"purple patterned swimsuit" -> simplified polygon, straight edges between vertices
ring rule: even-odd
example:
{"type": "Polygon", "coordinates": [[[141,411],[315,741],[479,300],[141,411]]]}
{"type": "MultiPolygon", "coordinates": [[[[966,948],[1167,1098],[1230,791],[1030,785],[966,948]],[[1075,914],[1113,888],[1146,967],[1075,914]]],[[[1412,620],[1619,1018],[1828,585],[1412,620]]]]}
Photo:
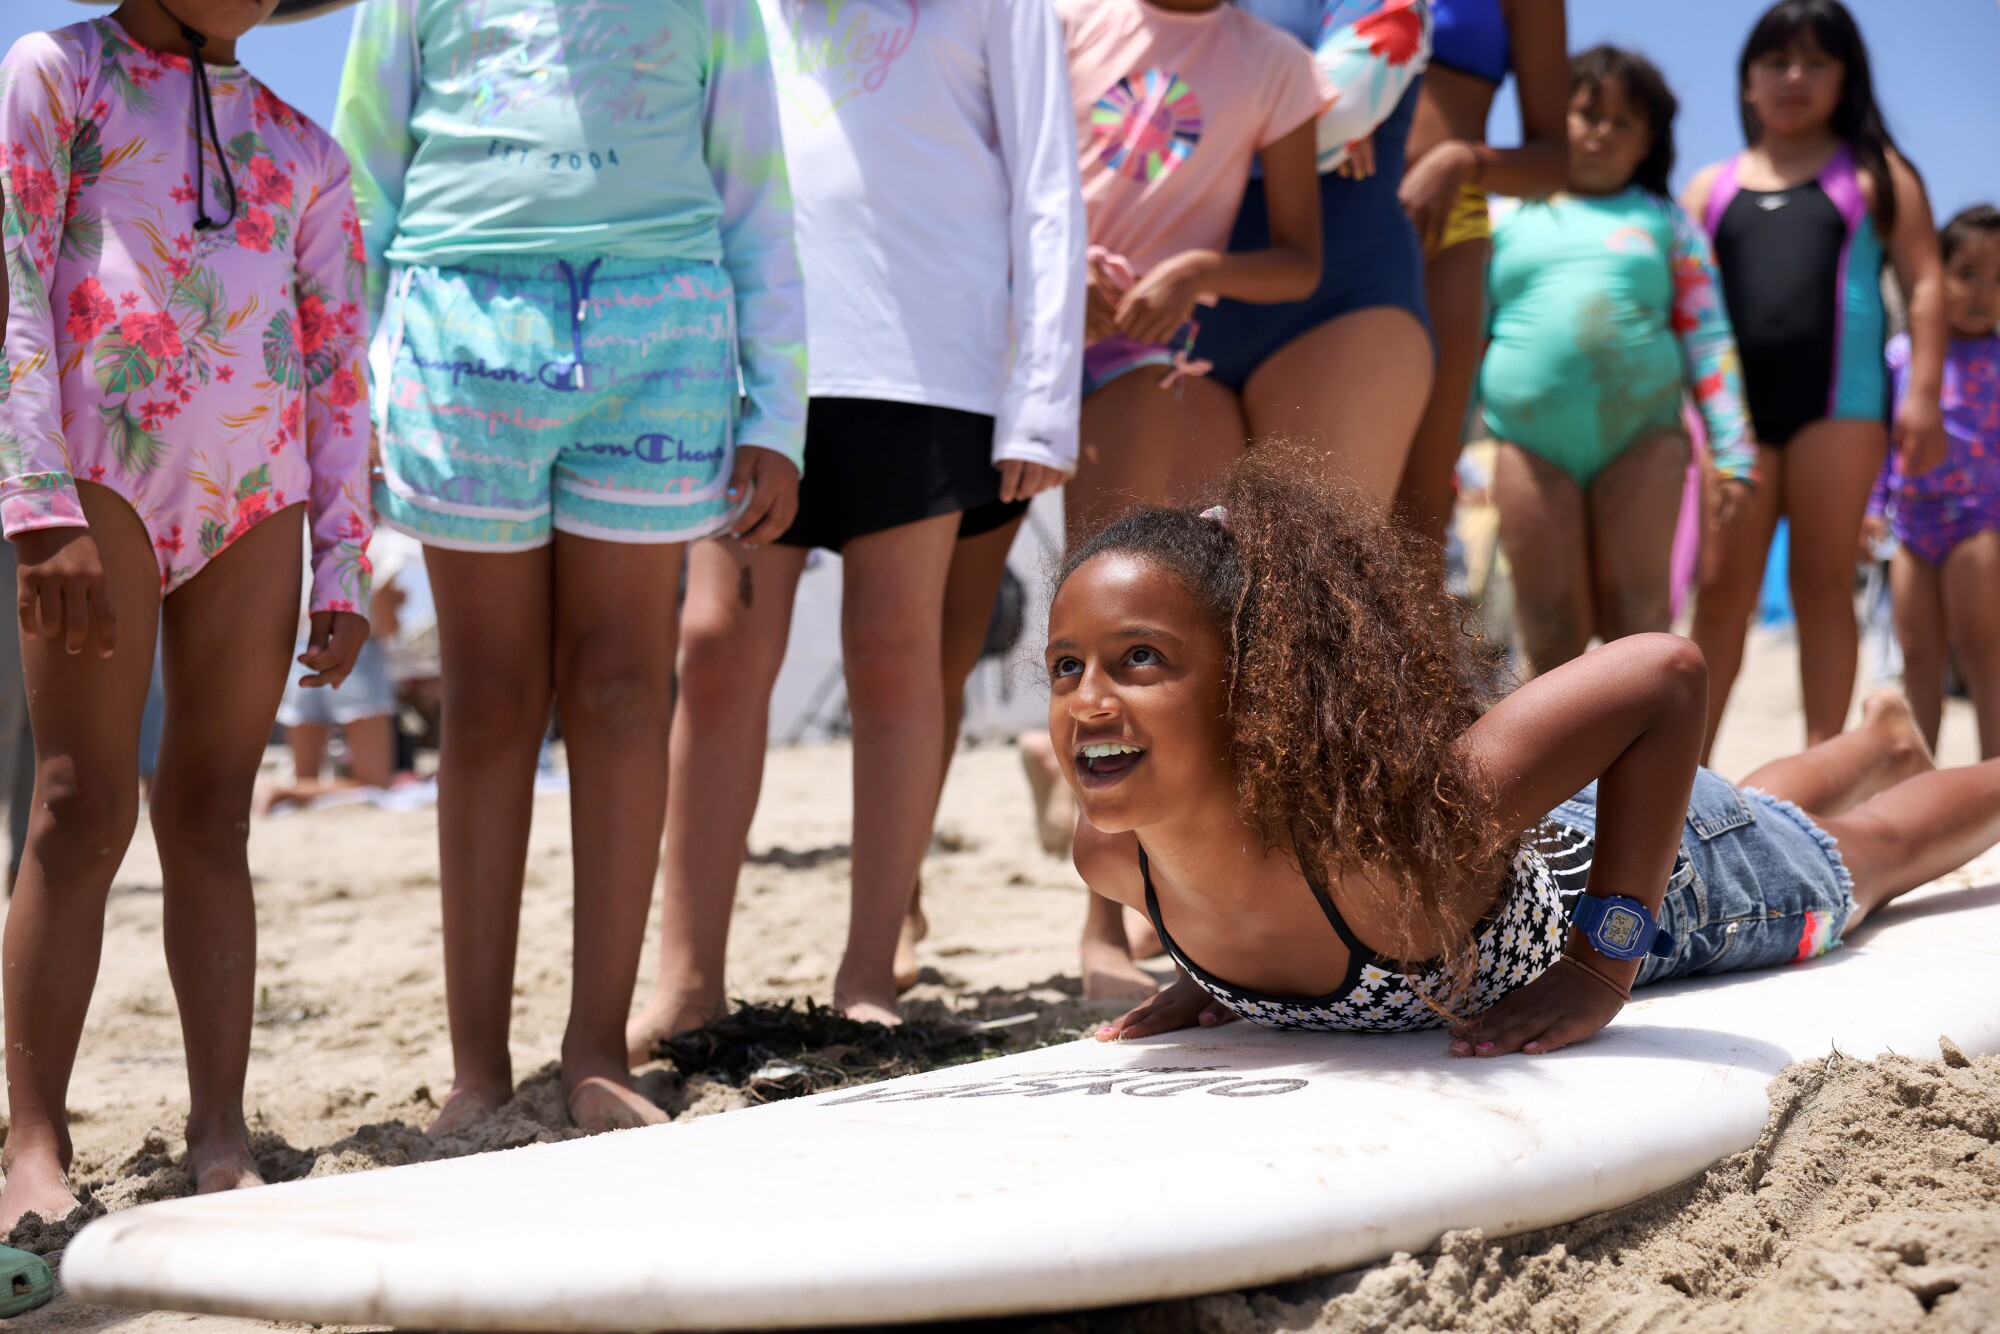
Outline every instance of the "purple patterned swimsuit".
{"type": "MultiPolygon", "coordinates": [[[[1903,478],[1892,450],[1868,504],[1870,515],[1889,514],[1896,539],[1932,566],[1941,565],[1954,547],[1985,530],[2000,530],[2000,334],[1978,338],[1952,337],[1945,363],[1941,404],[1950,449],[1944,464],[1914,478],[1903,478]]],[[[1899,335],[1888,344],[1887,359],[1898,405],[1908,391],[1910,347],[1907,335],[1899,335]]]]}

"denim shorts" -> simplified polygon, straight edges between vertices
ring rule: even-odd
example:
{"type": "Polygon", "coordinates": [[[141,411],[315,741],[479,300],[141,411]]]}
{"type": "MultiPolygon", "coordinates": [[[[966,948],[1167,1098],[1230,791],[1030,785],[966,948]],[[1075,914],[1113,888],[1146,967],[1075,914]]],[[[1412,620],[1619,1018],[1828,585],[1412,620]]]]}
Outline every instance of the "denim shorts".
{"type": "MultiPolygon", "coordinates": [[[[396,712],[396,697],[389,669],[388,653],[381,640],[371,637],[365,642],[349,675],[337,687],[304,687],[298,681],[307,671],[295,664],[276,719],[283,726],[315,725],[324,727],[343,726],[368,718],[390,715],[396,712]]],[[[305,651],[306,643],[302,637],[298,645],[299,653],[305,651]]]]}
{"type": "MultiPolygon", "coordinates": [[[[1674,872],[1661,906],[1660,924],[1676,938],[1672,955],[1646,959],[1634,985],[1810,960],[1834,948],[1855,908],[1851,877],[1832,838],[1795,805],[1755,789],[1739,788],[1705,767],[1697,773],[1674,872]]],[[[1597,792],[1594,783],[1551,813],[1551,819],[1595,836],[1597,792]]]]}

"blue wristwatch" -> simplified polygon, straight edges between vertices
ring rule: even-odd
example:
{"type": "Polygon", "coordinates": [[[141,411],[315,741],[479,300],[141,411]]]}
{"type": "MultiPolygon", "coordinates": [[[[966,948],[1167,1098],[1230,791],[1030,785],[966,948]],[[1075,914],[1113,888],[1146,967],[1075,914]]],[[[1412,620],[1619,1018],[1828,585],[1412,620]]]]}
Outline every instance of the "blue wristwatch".
{"type": "Polygon", "coordinates": [[[1672,934],[1660,928],[1650,911],[1635,899],[1621,895],[1600,896],[1581,894],[1576,901],[1570,920],[1585,936],[1594,950],[1610,958],[1625,961],[1639,959],[1649,954],[1665,957],[1671,954],[1675,943],[1672,934]]]}

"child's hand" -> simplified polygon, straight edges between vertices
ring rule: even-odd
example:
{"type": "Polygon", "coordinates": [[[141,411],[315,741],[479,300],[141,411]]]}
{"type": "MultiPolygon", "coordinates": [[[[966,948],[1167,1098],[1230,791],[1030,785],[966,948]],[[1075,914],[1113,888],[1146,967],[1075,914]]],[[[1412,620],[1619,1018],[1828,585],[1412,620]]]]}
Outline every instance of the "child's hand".
{"type": "Polygon", "coordinates": [[[351,611],[316,611],[311,614],[307,649],[295,659],[312,673],[300,679],[300,685],[307,687],[338,687],[348,676],[369,636],[369,623],[366,617],[351,611]]]}
{"type": "Polygon", "coordinates": [[[71,526],[26,531],[13,539],[18,559],[18,614],[23,634],[62,642],[69,655],[82,653],[94,630],[99,657],[108,659],[114,652],[116,620],[97,547],[87,527],[71,526]]]}
{"type": "Polygon", "coordinates": [[[1877,550],[1887,541],[1889,532],[1888,521],[1884,515],[1871,514],[1864,517],[1860,531],[1856,558],[1858,564],[1872,565],[1877,562],[1877,550]]]}
{"type": "Polygon", "coordinates": [[[1724,480],[1715,490],[1715,501],[1710,522],[1711,531],[1734,527],[1749,513],[1756,485],[1745,479],[1731,477],[1724,480]]]}
{"type": "Polygon", "coordinates": [[[1433,148],[1407,170],[1398,192],[1398,197],[1427,250],[1434,250],[1441,239],[1462,188],[1476,167],[1478,159],[1472,145],[1460,140],[1446,140],[1433,148]]]}
{"type": "Polygon", "coordinates": [[[1193,1026],[1213,1027],[1233,1021],[1238,1017],[1183,974],[1170,985],[1108,1025],[1101,1027],[1096,1034],[1098,1041],[1114,1041],[1147,1037],[1193,1026]]]}
{"type": "Polygon", "coordinates": [[[1582,1040],[1606,1026],[1624,1005],[1612,988],[1579,965],[1559,960],[1533,981],[1506,996],[1483,1013],[1451,1025],[1450,1055],[1487,1057],[1519,1052],[1537,1054],[1553,1051],[1582,1040]]]}
{"type": "Polygon", "coordinates": [[[1068,479],[1067,474],[1056,468],[1024,460],[1006,459],[996,465],[1001,474],[999,501],[1008,503],[1028,499],[1041,492],[1063,485],[1068,479]]]}
{"type": "Polygon", "coordinates": [[[1167,345],[1190,319],[1212,265],[1212,255],[1197,251],[1173,256],[1148,271],[1120,300],[1116,314],[1117,331],[1136,341],[1153,345],[1167,345]]]}
{"type": "Polygon", "coordinates": [[[1912,394],[1905,397],[1897,410],[1892,430],[1902,474],[1907,479],[1913,479],[1943,464],[1948,456],[1948,443],[1939,405],[1935,400],[1912,394]]]}
{"type": "Polygon", "coordinates": [[[1376,160],[1372,135],[1347,144],[1347,155],[1335,170],[1338,175],[1355,180],[1364,180],[1376,175],[1376,160]]]}
{"type": "Polygon", "coordinates": [[[783,535],[791,526],[797,514],[801,476],[798,467],[785,455],[764,446],[746,445],[738,448],[727,495],[733,503],[748,495],[748,502],[733,523],[729,534],[747,549],[754,549],[783,535]]]}
{"type": "Polygon", "coordinates": [[[1117,332],[1116,319],[1119,297],[1130,285],[1093,256],[1087,267],[1086,318],[1085,340],[1087,344],[1097,342],[1117,332]]]}

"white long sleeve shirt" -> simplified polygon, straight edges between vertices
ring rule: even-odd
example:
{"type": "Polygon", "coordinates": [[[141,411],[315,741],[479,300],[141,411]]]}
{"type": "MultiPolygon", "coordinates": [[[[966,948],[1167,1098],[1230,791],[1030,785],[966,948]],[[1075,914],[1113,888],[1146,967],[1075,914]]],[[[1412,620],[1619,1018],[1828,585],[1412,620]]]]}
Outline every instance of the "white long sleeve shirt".
{"type": "Polygon", "coordinates": [[[772,55],[806,291],[809,394],[818,397],[868,398],[949,407],[996,417],[993,460],[1019,459],[1073,471],[1077,452],[1086,236],[1063,36],[1049,0],[759,0],[772,55]]]}

